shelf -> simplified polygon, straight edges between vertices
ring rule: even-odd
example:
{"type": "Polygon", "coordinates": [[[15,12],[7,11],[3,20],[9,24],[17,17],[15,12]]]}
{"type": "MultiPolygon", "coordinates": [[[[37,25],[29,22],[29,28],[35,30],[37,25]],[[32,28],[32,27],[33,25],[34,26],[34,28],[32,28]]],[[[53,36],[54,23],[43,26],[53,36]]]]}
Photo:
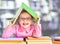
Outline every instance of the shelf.
{"type": "Polygon", "coordinates": [[[1,0],[4,1],[16,1],[14,0],[1,0]]]}

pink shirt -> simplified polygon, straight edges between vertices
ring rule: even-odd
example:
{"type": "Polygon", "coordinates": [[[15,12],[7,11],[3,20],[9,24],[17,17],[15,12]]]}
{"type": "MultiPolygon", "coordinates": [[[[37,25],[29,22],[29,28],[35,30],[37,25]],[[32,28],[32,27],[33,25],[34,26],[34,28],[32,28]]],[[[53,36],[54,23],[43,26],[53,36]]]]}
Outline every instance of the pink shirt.
{"type": "Polygon", "coordinates": [[[41,24],[38,24],[35,26],[32,25],[27,29],[22,28],[19,24],[15,24],[14,26],[7,26],[4,30],[4,31],[2,35],[3,38],[8,38],[14,34],[15,35],[17,36],[15,37],[30,37],[28,36],[35,37],[41,37],[41,31],[42,33],[41,28],[41,24]]]}

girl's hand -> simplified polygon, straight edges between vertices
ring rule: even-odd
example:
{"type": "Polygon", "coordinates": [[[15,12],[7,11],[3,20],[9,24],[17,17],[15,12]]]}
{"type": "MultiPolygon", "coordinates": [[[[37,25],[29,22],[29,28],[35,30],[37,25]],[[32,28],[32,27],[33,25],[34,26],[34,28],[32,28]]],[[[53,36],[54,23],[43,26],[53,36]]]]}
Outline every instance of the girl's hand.
{"type": "Polygon", "coordinates": [[[12,19],[9,21],[9,25],[12,26],[13,24],[14,19],[12,19]]]}
{"type": "Polygon", "coordinates": [[[37,20],[33,20],[34,23],[35,21],[35,24],[39,24],[40,22],[40,20],[38,16],[37,20]]]}

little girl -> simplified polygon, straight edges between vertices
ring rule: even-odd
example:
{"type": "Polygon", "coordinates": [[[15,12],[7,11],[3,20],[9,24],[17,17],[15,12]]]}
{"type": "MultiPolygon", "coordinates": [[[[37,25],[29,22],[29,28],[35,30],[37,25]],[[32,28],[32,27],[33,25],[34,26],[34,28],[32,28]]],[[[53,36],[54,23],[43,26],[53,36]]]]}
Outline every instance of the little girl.
{"type": "Polygon", "coordinates": [[[18,24],[11,25],[13,24],[11,22],[13,21],[10,22],[8,26],[4,29],[2,36],[4,38],[8,38],[12,36],[13,34],[17,37],[19,38],[30,37],[41,37],[41,33],[42,35],[41,30],[41,24],[36,23],[39,21],[34,20],[33,16],[30,15],[26,10],[22,10],[22,11],[19,16],[17,20],[18,22],[18,24]]]}

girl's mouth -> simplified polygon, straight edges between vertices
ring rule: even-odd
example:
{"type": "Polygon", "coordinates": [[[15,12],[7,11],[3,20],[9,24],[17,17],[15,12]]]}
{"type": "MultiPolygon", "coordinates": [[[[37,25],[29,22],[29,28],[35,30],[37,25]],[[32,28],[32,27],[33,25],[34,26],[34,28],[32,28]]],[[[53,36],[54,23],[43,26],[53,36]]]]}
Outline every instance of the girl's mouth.
{"type": "Polygon", "coordinates": [[[23,25],[28,25],[28,23],[23,23],[23,25]]]}

